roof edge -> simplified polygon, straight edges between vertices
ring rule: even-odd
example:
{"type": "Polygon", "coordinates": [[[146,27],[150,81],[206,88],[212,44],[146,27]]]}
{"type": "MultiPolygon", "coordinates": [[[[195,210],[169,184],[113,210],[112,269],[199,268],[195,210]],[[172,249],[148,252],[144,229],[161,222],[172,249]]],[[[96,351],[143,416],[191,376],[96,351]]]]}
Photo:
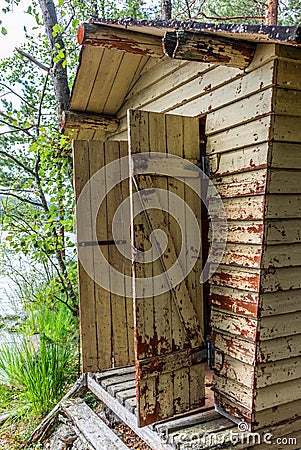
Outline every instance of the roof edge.
{"type": "Polygon", "coordinates": [[[225,36],[229,35],[233,38],[249,40],[252,35],[253,40],[261,41],[263,37],[268,41],[278,42],[284,44],[297,45],[301,45],[301,26],[274,26],[266,25],[244,24],[230,23],[224,24],[210,23],[194,21],[184,21],[172,20],[168,21],[158,20],[138,20],[130,18],[122,18],[116,19],[110,18],[106,19],[100,18],[91,18],[90,23],[103,25],[125,27],[147,28],[150,30],[182,30],[196,32],[204,32],[210,34],[220,34],[225,36]]]}

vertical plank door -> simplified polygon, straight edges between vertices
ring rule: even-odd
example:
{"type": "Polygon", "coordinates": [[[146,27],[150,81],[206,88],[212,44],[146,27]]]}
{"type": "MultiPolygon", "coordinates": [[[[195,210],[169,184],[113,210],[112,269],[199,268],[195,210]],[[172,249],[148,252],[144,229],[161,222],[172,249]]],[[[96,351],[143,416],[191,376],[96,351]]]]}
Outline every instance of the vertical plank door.
{"type": "Polygon", "coordinates": [[[197,193],[201,188],[201,180],[198,171],[193,169],[200,159],[199,119],[141,111],[128,111],[129,126],[130,182],[132,211],[133,283],[137,396],[138,406],[137,411],[138,425],[143,426],[200,407],[204,405],[204,370],[206,354],[203,333],[203,298],[200,278],[202,267],[201,248],[197,249],[189,244],[191,237],[190,233],[195,233],[190,214],[190,210],[201,233],[201,200],[197,193]],[[159,240],[159,235],[154,236],[154,229],[165,234],[165,243],[159,240]],[[189,257],[195,260],[192,270],[187,271],[189,257]],[[182,163],[166,159],[172,155],[180,157],[182,163]],[[159,160],[149,163],[155,151],[159,153],[159,160]],[[156,282],[158,275],[167,289],[161,291],[160,282],[156,282]],[[193,181],[196,192],[189,186],[188,178],[193,181]],[[165,174],[164,167],[170,172],[171,163],[173,172],[165,174]],[[168,270],[177,267],[172,276],[168,270]],[[174,281],[183,278],[183,282],[174,281]],[[182,244],[184,249],[181,254],[182,244]]]}
{"type": "MultiPolygon", "coordinates": [[[[129,196],[129,184],[127,179],[119,183],[107,193],[104,199],[100,202],[100,194],[104,186],[108,184],[112,175],[108,168],[109,164],[127,155],[128,151],[126,143],[120,142],[84,141],[75,141],[73,150],[74,158],[74,181],[77,206],[76,211],[76,221],[78,248],[80,315],[82,358],[82,372],[94,372],[134,364],[134,358],[133,337],[134,333],[133,312],[131,293],[126,291],[126,285],[123,281],[124,275],[131,276],[131,261],[122,255],[115,246],[112,231],[112,223],[115,213],[122,201],[129,196]],[[112,285],[112,269],[116,269],[121,274],[117,294],[112,285]],[[107,264],[100,263],[100,251],[107,262],[107,264]],[[101,173],[101,177],[96,177],[97,173],[101,173]],[[106,288],[103,280],[107,280],[106,288]]],[[[114,170],[118,181],[119,176],[118,171],[122,169],[117,165],[114,170]]],[[[122,230],[122,223],[116,225],[122,230]]],[[[128,231],[127,239],[129,243],[130,235],[128,231]]]]}

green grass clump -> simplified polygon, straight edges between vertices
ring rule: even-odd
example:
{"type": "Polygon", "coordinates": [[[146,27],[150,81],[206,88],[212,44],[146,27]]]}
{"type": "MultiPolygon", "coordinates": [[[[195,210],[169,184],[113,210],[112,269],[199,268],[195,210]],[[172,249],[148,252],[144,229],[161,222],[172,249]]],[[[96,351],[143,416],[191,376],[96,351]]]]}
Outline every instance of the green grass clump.
{"type": "Polygon", "coordinates": [[[78,356],[77,352],[78,336],[77,320],[63,304],[59,303],[51,307],[41,304],[34,303],[27,305],[26,311],[27,317],[19,328],[24,337],[15,341],[15,343],[0,346],[0,411],[12,409],[17,417],[33,418],[42,417],[48,413],[65,394],[67,386],[78,377],[78,356]]]}
{"type": "Polygon", "coordinates": [[[41,336],[38,352],[28,338],[12,346],[3,346],[0,349],[0,367],[2,382],[10,387],[13,408],[19,416],[32,416],[37,417],[45,415],[59,400],[62,397],[66,387],[67,379],[67,366],[71,356],[71,352],[69,346],[63,347],[50,341],[46,338],[41,336]]]}

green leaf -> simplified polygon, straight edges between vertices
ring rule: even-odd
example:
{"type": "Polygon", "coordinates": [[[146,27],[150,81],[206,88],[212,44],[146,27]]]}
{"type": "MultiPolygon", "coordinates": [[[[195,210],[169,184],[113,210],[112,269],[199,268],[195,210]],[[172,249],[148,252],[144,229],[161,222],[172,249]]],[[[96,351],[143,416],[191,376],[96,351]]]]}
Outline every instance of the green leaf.
{"type": "Polygon", "coordinates": [[[3,26],[2,25],[1,31],[2,35],[7,35],[7,29],[3,26]]]}

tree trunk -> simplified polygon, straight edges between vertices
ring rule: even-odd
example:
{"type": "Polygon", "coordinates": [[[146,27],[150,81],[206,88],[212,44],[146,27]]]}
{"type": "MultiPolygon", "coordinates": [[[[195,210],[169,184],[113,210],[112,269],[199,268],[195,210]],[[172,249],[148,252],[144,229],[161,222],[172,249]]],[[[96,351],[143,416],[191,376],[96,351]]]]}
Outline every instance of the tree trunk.
{"type": "Polygon", "coordinates": [[[171,0],[162,0],[162,20],[169,20],[171,19],[171,15],[172,9],[171,0]]]}
{"type": "MultiPolygon", "coordinates": [[[[70,93],[68,82],[67,68],[63,66],[63,60],[58,61],[60,62],[54,63],[50,73],[52,77],[54,85],[56,102],[57,102],[57,112],[59,121],[60,121],[61,113],[68,108],[70,93]]],[[[58,24],[57,16],[55,6],[53,0],[39,0],[40,5],[44,20],[46,31],[50,45],[52,54],[56,54],[60,50],[66,48],[60,33],[58,33],[53,37],[53,27],[58,24]]]]}
{"type": "Polygon", "coordinates": [[[267,25],[277,26],[278,6],[278,0],[266,0],[266,5],[265,24],[267,25]]]}

